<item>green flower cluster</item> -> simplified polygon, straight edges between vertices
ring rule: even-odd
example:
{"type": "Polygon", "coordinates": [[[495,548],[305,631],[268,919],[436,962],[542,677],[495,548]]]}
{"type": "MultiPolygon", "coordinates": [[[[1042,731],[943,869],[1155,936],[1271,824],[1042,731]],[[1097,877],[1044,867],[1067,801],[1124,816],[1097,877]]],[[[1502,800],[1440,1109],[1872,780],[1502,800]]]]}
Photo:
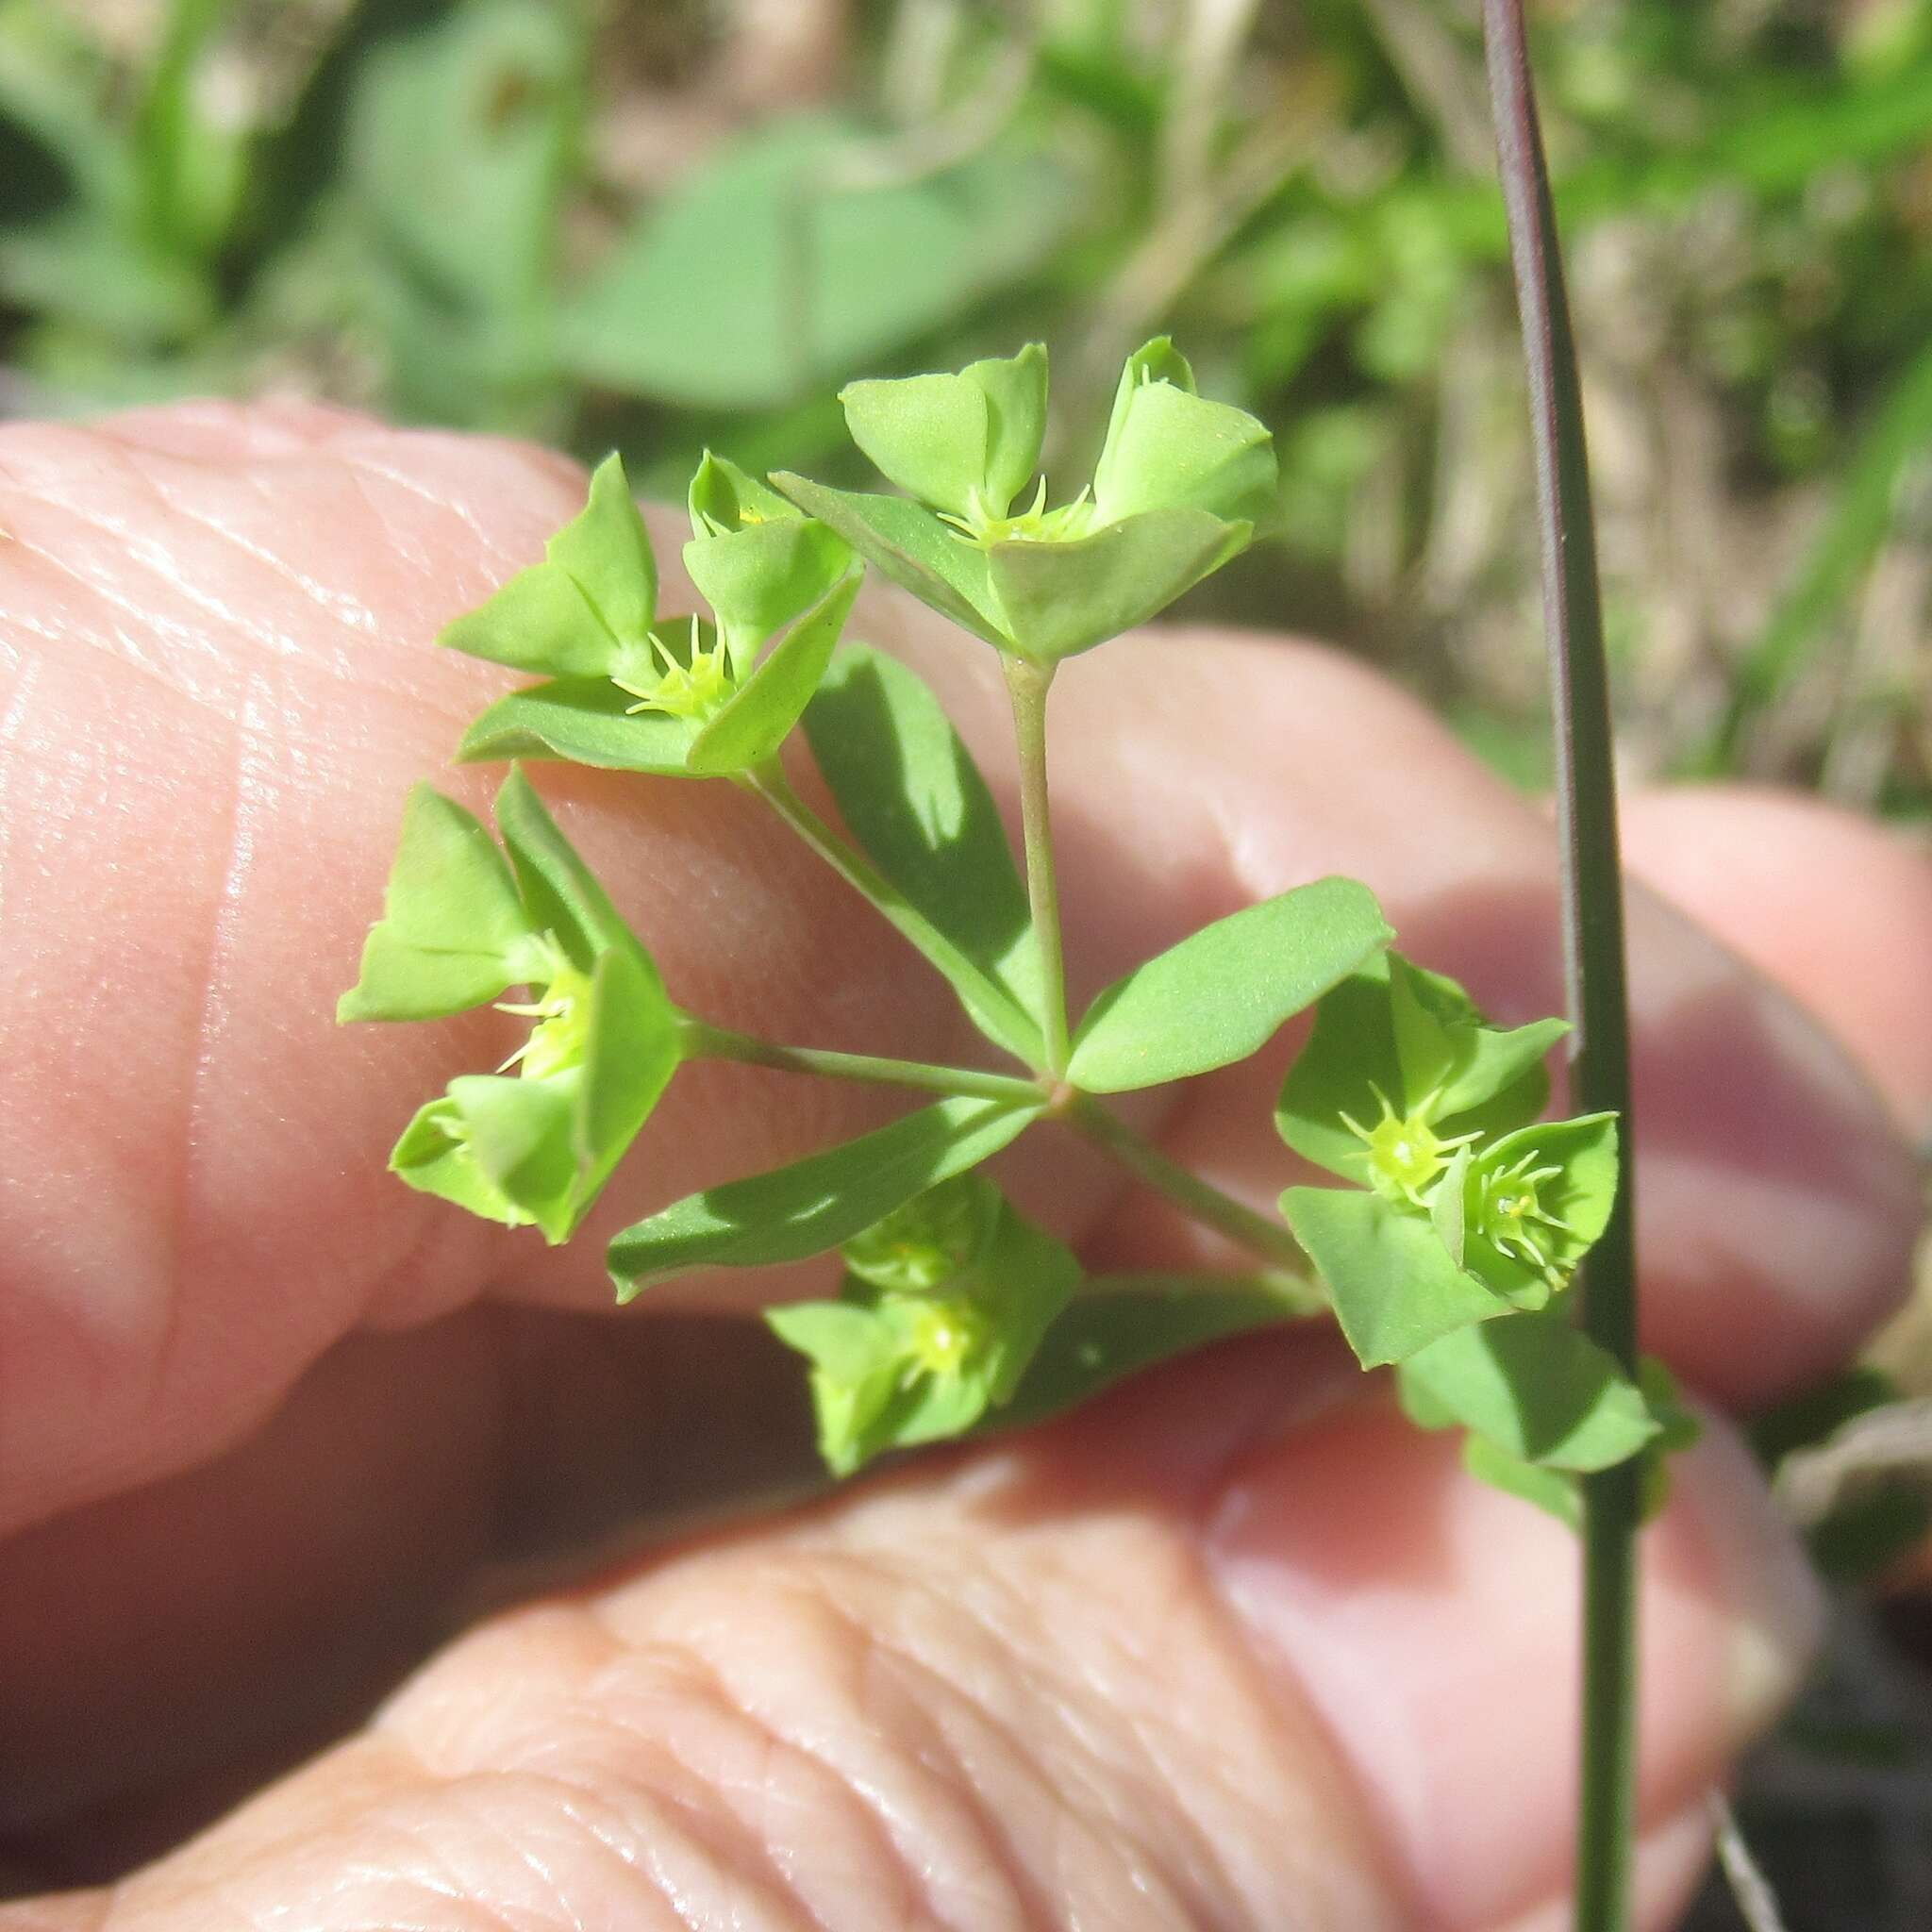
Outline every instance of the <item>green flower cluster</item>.
{"type": "Polygon", "coordinates": [[[1284,1082],[1275,1115],[1280,1135],[1295,1152],[1356,1188],[1291,1187],[1280,1198],[1283,1213],[1327,1284],[1341,1325],[1364,1366],[1394,1364],[1409,1414],[1429,1426],[1461,1425],[1471,1430],[1472,1458],[1485,1476],[1569,1513],[1572,1474],[1609,1466],[1682,1429],[1684,1417],[1657,1377],[1654,1401],[1574,1325],[1558,1301],[1613,1212],[1618,1180],[1617,1119],[1605,1113],[1552,1123],[1539,1119],[1549,1096],[1543,1056],[1569,1028],[1560,1020],[1493,1029],[1458,984],[1389,951],[1358,970],[1318,1003],[1315,1028],[1284,1082]]]}

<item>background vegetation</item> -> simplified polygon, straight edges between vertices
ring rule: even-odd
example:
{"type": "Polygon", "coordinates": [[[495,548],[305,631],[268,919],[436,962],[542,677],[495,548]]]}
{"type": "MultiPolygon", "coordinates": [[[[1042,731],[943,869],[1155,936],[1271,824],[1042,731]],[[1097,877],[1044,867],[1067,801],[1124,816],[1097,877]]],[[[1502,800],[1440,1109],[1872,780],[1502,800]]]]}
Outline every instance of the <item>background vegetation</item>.
{"type": "MultiPolygon", "coordinates": [[[[1201,608],[1338,639],[1426,692],[1487,757],[1527,784],[1545,776],[1543,675],[1521,370],[1473,0],[0,0],[0,414],[76,412],[193,392],[323,394],[410,420],[541,435],[592,458],[616,445],[648,486],[677,494],[700,447],[834,475],[844,442],[834,392],[848,376],[950,366],[1037,335],[1053,342],[1058,418],[1049,463],[1089,458],[1123,354],[1158,328],[1181,337],[1208,391],[1258,412],[1276,429],[1285,476],[1274,528],[1201,608]]],[[[1733,774],[1788,780],[1909,822],[1932,813],[1932,0],[1547,0],[1532,11],[1582,350],[1624,751],[1631,774],[1733,774]]],[[[1848,1595],[1827,1683],[1759,1765],[1745,1820],[1770,1853],[1793,1927],[1918,1928],[1932,1923],[1932,1702],[1912,1611],[1848,1595]]],[[[1835,1565],[1867,1571],[1924,1524],[1918,1504],[1889,1491],[1824,1534],[1835,1565]]],[[[1829,1407],[1766,1438],[1778,1452],[1843,1415],[1829,1407]]],[[[1735,1924],[1735,1907],[1713,1893],[1700,1925],[1735,1924]]]]}
{"type": "MultiPolygon", "coordinates": [[[[942,365],[1038,334],[1054,342],[1062,446],[1084,456],[1120,355],[1158,325],[1182,335],[1208,385],[1277,427],[1286,476],[1274,536],[1214,597],[1224,613],[1335,635],[1428,690],[1490,757],[1532,782],[1542,773],[1527,454],[1473,0],[0,0],[0,408],[64,411],[192,391],[302,390],[419,420],[543,434],[591,455],[620,445],[639,475],[672,489],[706,441],[755,468],[779,447],[807,466],[839,449],[833,392],[850,375],[942,365]]],[[[1924,627],[1932,573],[1932,7],[1924,0],[1546,0],[1539,53],[1589,384],[1609,615],[1632,770],[1778,776],[1907,817],[1932,812],[1924,627]]]]}

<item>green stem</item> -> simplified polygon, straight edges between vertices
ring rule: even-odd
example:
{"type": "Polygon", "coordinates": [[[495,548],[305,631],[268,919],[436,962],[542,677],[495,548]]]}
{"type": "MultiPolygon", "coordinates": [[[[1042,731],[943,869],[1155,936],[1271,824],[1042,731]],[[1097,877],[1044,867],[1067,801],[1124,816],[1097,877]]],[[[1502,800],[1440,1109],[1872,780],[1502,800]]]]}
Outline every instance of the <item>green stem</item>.
{"type": "Polygon", "coordinates": [[[974,1070],[895,1058],[782,1045],[687,1017],[682,1030],[687,1057],[723,1059],[842,1080],[891,1085],[950,1095],[1037,1103],[1043,1098],[1040,1085],[1032,1080],[974,1070]]]}
{"type": "Polygon", "coordinates": [[[875,908],[954,987],[972,1010],[991,1018],[999,1043],[1030,1042],[1040,1035],[1036,1023],[1013,999],[941,931],[852,845],[843,841],[801,799],[776,761],[747,774],[743,782],[782,818],[825,863],[875,908]]]}
{"type": "MultiPolygon", "coordinates": [[[[1484,0],[1484,27],[1500,166],[1521,318],[1535,449],[1544,602],[1556,719],[1566,962],[1573,1033],[1572,1097],[1580,1111],[1619,1114],[1620,1173],[1613,1212],[1577,1279],[1582,1328],[1634,1377],[1639,1368],[1627,1005],[1611,722],[1579,376],[1526,46],[1522,0],[1484,0]]],[[[1629,1923],[1635,1831],[1637,1537],[1641,1512],[1641,1465],[1632,1460],[1584,1481],[1583,1728],[1574,1932],[1623,1932],[1629,1923]]]]}
{"type": "Polygon", "coordinates": [[[1169,1197],[1198,1221],[1306,1281],[1310,1271],[1307,1257],[1288,1228],[1258,1213],[1167,1158],[1090,1095],[1074,1095],[1058,1117],[1143,1183],[1169,1197]]]}
{"type": "Polygon", "coordinates": [[[1010,655],[1004,661],[1013,715],[1020,774],[1028,892],[1040,964],[1044,1008],[1047,1070],[1057,1080],[1065,1077],[1070,1057],[1063,950],[1055,858],[1051,833],[1046,745],[1046,706],[1054,673],[1052,664],[1043,668],[1010,655]]]}

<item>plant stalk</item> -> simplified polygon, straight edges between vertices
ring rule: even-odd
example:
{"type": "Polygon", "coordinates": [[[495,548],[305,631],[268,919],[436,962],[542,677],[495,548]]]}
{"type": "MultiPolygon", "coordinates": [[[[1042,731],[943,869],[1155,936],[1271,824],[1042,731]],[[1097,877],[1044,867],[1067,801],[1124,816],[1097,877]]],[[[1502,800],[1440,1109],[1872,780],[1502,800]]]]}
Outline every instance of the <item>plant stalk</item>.
{"type": "Polygon", "coordinates": [[[1308,1260],[1291,1232],[1173,1161],[1089,1095],[1077,1094],[1059,1118],[1140,1180],[1169,1197],[1197,1220],[1260,1257],[1306,1281],[1310,1274],[1308,1260]]]}
{"type": "MultiPolygon", "coordinates": [[[[1639,1365],[1625,960],[1611,725],[1579,377],[1533,91],[1521,0],[1483,0],[1486,51],[1526,365],[1535,452],[1544,605],[1555,717],[1568,1007],[1575,1027],[1571,1041],[1572,1104],[1579,1112],[1614,1111],[1620,1116],[1620,1174],[1613,1215],[1577,1276],[1581,1326],[1634,1377],[1639,1365]]],[[[1574,1922],[1577,1932],[1624,1932],[1629,1921],[1635,1819],[1636,1539],[1641,1518],[1641,1465],[1633,1459],[1584,1481],[1584,1634],[1581,1791],[1574,1922]]]]}
{"type": "Polygon", "coordinates": [[[801,799],[776,761],[746,775],[745,785],[771,807],[824,861],[858,892],[958,989],[971,989],[961,995],[981,1011],[995,1016],[1008,1035],[1024,1041],[1039,1031],[1035,1023],[1009,995],[937,927],[854,847],[841,838],[801,799]]]}
{"type": "Polygon", "coordinates": [[[1008,654],[1002,657],[1011,702],[1020,774],[1027,883],[1033,927],[1040,959],[1045,1027],[1046,1071],[1058,1081],[1065,1078],[1070,1057],[1064,959],[1055,856],[1051,834],[1046,746],[1046,708],[1054,672],[1008,654]]]}
{"type": "Polygon", "coordinates": [[[974,1070],[895,1058],[783,1045],[693,1019],[685,1020],[683,1035],[688,1057],[722,1059],[847,1081],[891,1085],[949,1095],[1015,1102],[1041,1102],[1044,1096],[1037,1080],[974,1070]]]}

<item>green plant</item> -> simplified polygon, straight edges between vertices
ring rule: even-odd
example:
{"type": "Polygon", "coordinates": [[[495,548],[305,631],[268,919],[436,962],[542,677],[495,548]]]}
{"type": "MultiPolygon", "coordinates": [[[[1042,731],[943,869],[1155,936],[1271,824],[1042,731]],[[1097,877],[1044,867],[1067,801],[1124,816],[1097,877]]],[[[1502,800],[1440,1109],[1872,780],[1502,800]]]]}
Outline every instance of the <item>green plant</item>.
{"type": "Polygon", "coordinates": [[[1563,1022],[1495,1030],[1458,986],[1403,958],[1367,886],[1322,878],[1211,924],[1109,987],[1078,1017],[1067,1011],[1048,787],[1046,706],[1057,665],[1151,616],[1244,546],[1274,489],[1271,440],[1250,416],[1198,394],[1187,360],[1160,339],[1128,358],[1091,484],[1056,503],[1039,471],[1047,399],[1045,351],[1036,346],[949,375],[853,384],[842,398],[855,439],[906,495],[837,491],[784,472],[766,484],[710,456],[691,481],[686,565],[711,616],[660,614],[651,548],[615,458],[596,471],[585,508],[533,565],[445,631],[444,644],[540,675],[469,727],[464,759],[565,759],[663,778],[724,781],[758,796],[943,974],[1001,1066],[926,1065],[755,1039],[684,1009],[513,764],[495,803],[498,841],[458,805],[424,788],[410,801],[386,906],[341,1017],[417,1021],[503,999],[532,1026],[511,1065],[458,1078],[409,1122],[391,1158],[401,1179],[485,1216],[567,1241],[681,1062],[713,1057],[923,1091],[925,1105],[851,1142],[679,1199],[618,1235],[608,1257],[622,1300],[685,1271],[843,1255],[837,1298],[774,1308],[770,1325],[808,1360],[824,1458],[842,1474],[883,1452],[1051,1411],[1141,1363],[1215,1333],[1333,1311],[1365,1365],[1396,1364],[1406,1407],[1424,1426],[1462,1428],[1480,1472],[1568,1517],[1578,1475],[1641,1457],[1682,1433],[1662,1384],[1644,1386],[1569,1322],[1570,1280],[1613,1212],[1617,1120],[1544,1121],[1544,1058],[1563,1022]],[[1028,1131],[1074,1132],[1251,1252],[1245,1277],[1088,1277],[1070,1249],[1007,1203],[983,1164],[1028,1131]],[[1172,1163],[1113,1112],[1107,1098],[1240,1062],[1310,1005],[1316,1026],[1283,1087],[1276,1122],[1288,1145],[1342,1185],[1289,1187],[1276,1223],[1172,1163]],[[998,653],[1011,694],[1026,864],[1017,866],[987,785],[930,691],[906,665],[841,634],[869,564],[998,653]],[[798,795],[782,755],[802,737],[844,824],[831,825],[798,795]]]}

